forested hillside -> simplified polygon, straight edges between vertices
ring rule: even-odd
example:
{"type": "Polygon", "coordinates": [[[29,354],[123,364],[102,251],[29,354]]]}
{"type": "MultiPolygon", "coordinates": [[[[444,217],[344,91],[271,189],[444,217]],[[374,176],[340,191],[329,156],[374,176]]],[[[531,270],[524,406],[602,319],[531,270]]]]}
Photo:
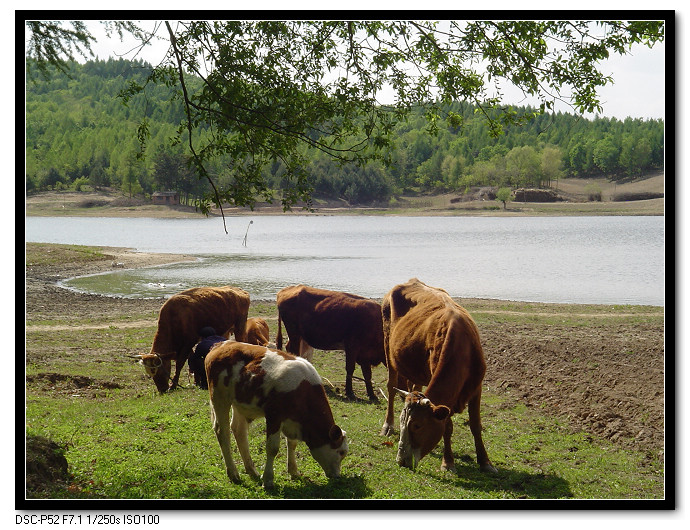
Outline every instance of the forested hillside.
{"type": "MultiPolygon", "coordinates": [[[[664,124],[662,120],[618,119],[599,118],[588,120],[564,113],[540,115],[522,127],[509,127],[499,138],[492,138],[483,119],[466,103],[458,102],[446,109],[464,116],[464,126],[456,129],[447,126],[441,117],[437,133],[431,134],[421,110],[397,128],[390,164],[375,161],[364,167],[337,164],[318,151],[311,152],[308,170],[317,197],[342,198],[353,204],[380,203],[405,192],[463,191],[475,186],[541,187],[570,176],[606,176],[615,180],[627,179],[664,166],[664,124]]],[[[172,189],[179,191],[187,202],[210,191],[208,183],[197,178],[185,165],[185,141],[170,145],[184,119],[181,106],[170,103],[172,92],[163,86],[148,86],[145,96],[135,96],[125,104],[118,94],[132,82],[142,82],[151,67],[143,62],[108,59],[70,65],[71,78],[54,71],[47,80],[40,77],[26,84],[26,192],[46,189],[114,187],[131,196],[172,189]],[[144,118],[150,135],[144,159],[137,156],[141,148],[136,132],[144,118]]],[[[218,186],[233,186],[232,159],[219,160],[212,170],[218,186]]],[[[264,172],[275,189],[281,188],[282,163],[278,160],[264,172]]]]}

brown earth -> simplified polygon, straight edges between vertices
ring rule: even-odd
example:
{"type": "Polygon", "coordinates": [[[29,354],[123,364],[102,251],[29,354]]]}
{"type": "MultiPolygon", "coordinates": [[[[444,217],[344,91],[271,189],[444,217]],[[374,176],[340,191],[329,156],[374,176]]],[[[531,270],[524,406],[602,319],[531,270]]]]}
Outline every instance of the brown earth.
{"type": "MultiPolygon", "coordinates": [[[[636,179],[614,182],[604,177],[594,178],[571,178],[561,179],[550,188],[561,200],[554,202],[529,202],[516,201],[509,203],[505,209],[495,200],[467,200],[456,192],[432,195],[422,194],[414,196],[400,197],[389,205],[372,207],[350,206],[343,200],[314,199],[314,215],[353,214],[376,215],[441,215],[506,216],[587,215],[665,215],[665,198],[614,202],[613,198],[618,195],[663,194],[665,190],[665,171],[657,171],[636,179]],[[593,189],[601,192],[601,201],[587,200],[593,189]]],[[[83,216],[197,218],[203,215],[192,206],[179,205],[175,206],[155,205],[144,199],[124,197],[119,190],[106,190],[83,192],[68,191],[35,193],[26,197],[25,214],[31,216],[83,216]]],[[[245,215],[284,215],[282,207],[278,200],[274,204],[257,203],[254,210],[247,207],[225,207],[222,213],[226,216],[245,215]]],[[[301,215],[310,213],[296,205],[290,213],[301,215]]],[[[222,212],[214,207],[210,215],[219,216],[222,212]]]]}
{"type": "MultiPolygon", "coordinates": [[[[482,335],[488,367],[485,382],[486,390],[506,397],[508,404],[521,403],[567,419],[573,427],[607,439],[620,446],[645,452],[649,459],[664,459],[665,339],[663,307],[611,306],[523,303],[493,300],[459,299],[477,321],[482,335]]],[[[155,265],[192,258],[188,256],[141,254],[122,249],[105,248],[103,258],[82,261],[41,263],[27,257],[26,278],[26,329],[39,330],[46,320],[74,328],[151,324],[156,321],[123,323],[122,317],[130,313],[157,312],[164,300],[125,299],[75,293],[56,286],[57,279],[112,269],[114,263],[136,266],[155,265]]],[[[32,255],[45,255],[49,251],[59,252],[61,246],[30,244],[32,255]]]]}

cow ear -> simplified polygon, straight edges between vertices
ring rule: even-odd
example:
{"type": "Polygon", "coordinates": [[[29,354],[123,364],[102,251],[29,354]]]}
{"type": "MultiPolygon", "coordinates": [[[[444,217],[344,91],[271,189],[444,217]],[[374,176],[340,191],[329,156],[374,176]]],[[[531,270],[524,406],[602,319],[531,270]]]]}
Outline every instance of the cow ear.
{"type": "Polygon", "coordinates": [[[329,433],[329,439],[334,442],[340,439],[343,435],[343,433],[339,426],[335,425],[333,425],[330,430],[329,433]]]}
{"type": "Polygon", "coordinates": [[[451,412],[449,407],[442,405],[437,406],[432,406],[432,413],[435,419],[439,421],[445,421],[449,417],[451,412]]]}

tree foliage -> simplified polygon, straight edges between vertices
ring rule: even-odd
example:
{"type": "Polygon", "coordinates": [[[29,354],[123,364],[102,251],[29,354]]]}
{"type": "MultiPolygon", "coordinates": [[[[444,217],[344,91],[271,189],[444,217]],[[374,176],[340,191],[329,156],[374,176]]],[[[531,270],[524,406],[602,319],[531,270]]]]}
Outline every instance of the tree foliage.
{"type": "MultiPolygon", "coordinates": [[[[457,114],[463,118],[464,127],[452,127],[446,119],[439,120],[436,134],[429,134],[423,109],[412,109],[407,119],[394,126],[390,165],[375,160],[366,165],[340,164],[325,152],[312,147],[304,148],[306,178],[316,197],[346,200],[352,204],[386,203],[390,198],[403,192],[464,190],[474,186],[524,186],[547,185],[567,176],[606,176],[615,179],[632,177],[663,166],[664,124],[662,120],[600,118],[588,120],[564,113],[546,113],[521,126],[509,126],[501,136],[492,138],[475,106],[456,102],[442,108],[444,115],[457,114]],[[518,172],[516,160],[520,151],[530,153],[531,169],[518,172]],[[581,149],[582,159],[572,166],[569,152],[581,149]],[[631,149],[644,139],[638,150],[631,149]]],[[[169,139],[177,135],[177,127],[184,117],[178,108],[168,105],[173,87],[151,86],[146,93],[133,96],[125,107],[116,96],[132,81],[142,83],[153,69],[144,62],[109,59],[69,64],[71,78],[50,67],[46,77],[26,86],[26,153],[27,191],[50,188],[83,186],[85,178],[91,187],[112,187],[149,193],[156,190],[175,190],[191,201],[209,196],[214,190],[188,163],[190,155],[184,141],[172,146],[169,139]],[[135,135],[141,114],[147,116],[149,137],[146,158],[137,158],[140,148],[135,135]],[[127,173],[134,163],[137,167],[133,172],[127,173]]],[[[227,154],[208,164],[219,187],[231,186],[236,176],[228,168],[232,166],[232,155],[227,154]]],[[[263,168],[262,177],[277,195],[288,183],[283,162],[278,160],[263,168]]],[[[534,109],[520,108],[518,112],[527,113],[534,109]]]]}
{"type": "MultiPolygon", "coordinates": [[[[567,101],[578,113],[601,110],[597,89],[613,81],[598,69],[598,63],[613,53],[625,54],[635,42],[651,46],[664,39],[664,21],[375,21],[234,21],[189,21],[163,24],[171,46],[164,60],[154,67],[144,82],[131,82],[124,94],[126,100],[158,83],[174,88],[172,99],[184,112],[175,141],[186,142],[192,164],[199,175],[206,178],[214,190],[201,207],[207,207],[210,201],[252,206],[257,197],[272,198],[264,169],[279,161],[283,166],[281,200],[286,208],[302,199],[309,205],[313,185],[305,168],[309,163],[305,147],[320,151],[339,163],[352,162],[359,165],[378,158],[390,163],[394,128],[415,109],[422,108],[429,132],[438,132],[442,122],[454,128],[463,126],[464,116],[446,110],[455,101],[468,102],[485,119],[493,136],[501,135],[508,126],[523,124],[553,107],[555,101],[567,101]],[[524,112],[501,105],[501,89],[511,82],[527,95],[539,97],[540,108],[524,112]],[[223,157],[233,178],[220,186],[211,162],[223,157]],[[393,92],[392,100],[380,100],[386,90],[393,92]]],[[[47,62],[65,68],[64,56],[89,53],[92,39],[81,22],[73,22],[71,31],[58,22],[27,21],[28,42],[27,55],[43,70],[47,62]]],[[[421,185],[435,185],[434,176],[443,161],[429,156],[416,178],[421,185]]],[[[152,38],[132,22],[109,22],[111,31],[130,31],[144,44],[152,38]]],[[[148,137],[147,121],[143,115],[139,137],[144,143],[148,137]]],[[[580,150],[572,148],[570,156],[579,162],[580,150]]],[[[414,156],[426,156],[423,151],[415,151],[414,156]]]]}

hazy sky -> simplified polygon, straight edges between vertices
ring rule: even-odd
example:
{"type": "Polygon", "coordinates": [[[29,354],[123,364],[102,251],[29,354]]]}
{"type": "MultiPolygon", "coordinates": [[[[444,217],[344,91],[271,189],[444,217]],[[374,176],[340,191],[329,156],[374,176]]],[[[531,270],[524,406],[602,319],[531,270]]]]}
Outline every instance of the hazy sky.
{"type": "MultiPolygon", "coordinates": [[[[603,108],[602,116],[624,119],[629,116],[636,118],[665,118],[665,43],[655,45],[653,50],[641,45],[635,46],[630,54],[623,56],[615,54],[602,65],[603,73],[613,76],[615,83],[600,90],[603,108]]],[[[95,54],[102,59],[115,54],[122,54],[131,50],[131,45],[121,42],[117,39],[107,39],[100,24],[93,24],[93,34],[99,40],[92,48],[95,54]]],[[[140,57],[153,64],[159,62],[167,48],[167,43],[148,48],[140,57]]],[[[520,105],[535,104],[537,100],[525,101],[516,89],[512,94],[508,87],[504,87],[504,92],[510,100],[505,102],[520,105]]],[[[141,23],[147,29],[153,27],[153,21],[145,21],[141,23]]],[[[559,110],[566,112],[574,112],[565,106],[559,110]]],[[[163,35],[163,31],[158,32],[163,35]]]]}

